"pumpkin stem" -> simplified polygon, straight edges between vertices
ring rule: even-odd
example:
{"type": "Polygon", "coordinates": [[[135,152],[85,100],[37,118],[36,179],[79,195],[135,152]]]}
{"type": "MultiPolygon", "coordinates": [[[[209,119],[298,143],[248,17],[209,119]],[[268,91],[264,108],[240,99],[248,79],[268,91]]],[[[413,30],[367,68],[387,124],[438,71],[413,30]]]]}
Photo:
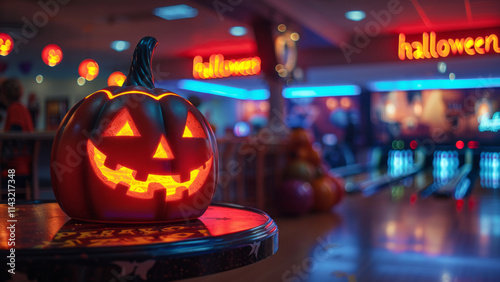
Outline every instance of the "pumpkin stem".
{"type": "Polygon", "coordinates": [[[152,37],[147,36],[142,39],[136,46],[130,68],[124,86],[134,86],[134,85],[146,87],[150,89],[155,88],[152,70],[152,58],[154,50],[157,44],[158,44],[156,39],[152,37]]]}

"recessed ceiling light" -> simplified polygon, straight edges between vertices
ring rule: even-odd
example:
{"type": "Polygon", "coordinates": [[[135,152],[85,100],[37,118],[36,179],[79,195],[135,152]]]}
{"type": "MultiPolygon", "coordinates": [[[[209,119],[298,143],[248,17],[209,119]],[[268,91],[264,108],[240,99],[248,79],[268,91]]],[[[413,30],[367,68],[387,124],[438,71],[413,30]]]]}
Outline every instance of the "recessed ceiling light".
{"type": "Polygon", "coordinates": [[[352,10],[354,11],[349,11],[345,13],[345,17],[350,20],[355,21],[359,21],[363,20],[366,16],[365,12],[357,10],[352,10]]]}
{"type": "Polygon", "coordinates": [[[230,28],[229,33],[234,36],[242,36],[246,34],[247,34],[247,29],[245,27],[239,26],[234,26],[230,28]]]}
{"type": "Polygon", "coordinates": [[[130,42],[126,41],[118,40],[117,41],[113,41],[110,45],[110,47],[114,50],[120,52],[129,49],[130,45],[130,42]]]}
{"type": "Polygon", "coordinates": [[[156,8],[154,9],[153,14],[164,19],[168,20],[172,20],[190,18],[196,17],[198,13],[198,10],[192,7],[185,4],[178,4],[180,5],[175,5],[156,8]]]}

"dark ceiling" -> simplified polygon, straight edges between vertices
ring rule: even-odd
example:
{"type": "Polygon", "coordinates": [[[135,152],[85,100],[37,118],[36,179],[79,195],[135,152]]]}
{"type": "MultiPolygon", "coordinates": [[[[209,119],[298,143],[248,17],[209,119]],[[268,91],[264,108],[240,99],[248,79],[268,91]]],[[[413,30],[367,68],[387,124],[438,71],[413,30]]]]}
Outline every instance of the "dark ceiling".
{"type": "Polygon", "coordinates": [[[355,0],[345,1],[323,0],[242,0],[184,1],[176,0],[170,1],[150,0],[146,1],[52,0],[18,0],[14,1],[0,0],[0,32],[7,32],[23,38],[17,45],[19,51],[9,56],[9,60],[19,61],[32,60],[41,65],[40,52],[43,47],[50,43],[58,44],[63,48],[66,65],[76,64],[87,57],[95,57],[104,68],[124,68],[128,63],[133,46],[145,35],[155,36],[160,41],[155,53],[155,59],[191,58],[197,54],[204,55],[220,52],[228,55],[235,54],[256,54],[256,45],[249,20],[257,15],[276,24],[285,23],[302,35],[298,47],[304,50],[322,48],[338,49],[340,42],[348,42],[355,33],[356,27],[363,28],[368,22],[373,20],[390,6],[397,7],[401,12],[391,15],[389,20],[382,27],[380,35],[396,34],[400,32],[413,33],[432,30],[437,31],[445,31],[500,26],[500,0],[382,0],[355,0]],[[184,3],[198,10],[198,15],[193,18],[167,21],[152,14],[154,8],[184,3]],[[363,20],[358,22],[347,20],[343,15],[350,10],[364,10],[368,16],[363,20]],[[131,43],[131,49],[120,53],[111,49],[109,44],[115,40],[125,40],[131,43]],[[236,38],[228,33],[229,28],[236,25],[248,27],[249,34],[236,38]],[[52,3],[44,8],[40,3],[52,3]]]}

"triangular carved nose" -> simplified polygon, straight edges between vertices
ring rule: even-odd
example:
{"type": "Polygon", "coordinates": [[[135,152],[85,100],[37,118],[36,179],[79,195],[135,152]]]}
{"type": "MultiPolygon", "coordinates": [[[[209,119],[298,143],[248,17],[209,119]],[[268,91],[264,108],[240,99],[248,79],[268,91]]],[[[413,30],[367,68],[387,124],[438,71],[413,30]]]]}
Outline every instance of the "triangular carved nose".
{"type": "Polygon", "coordinates": [[[165,137],[165,136],[162,135],[160,139],[160,141],[158,145],[154,155],[153,158],[162,159],[173,159],[174,157],[172,152],[165,137]]]}

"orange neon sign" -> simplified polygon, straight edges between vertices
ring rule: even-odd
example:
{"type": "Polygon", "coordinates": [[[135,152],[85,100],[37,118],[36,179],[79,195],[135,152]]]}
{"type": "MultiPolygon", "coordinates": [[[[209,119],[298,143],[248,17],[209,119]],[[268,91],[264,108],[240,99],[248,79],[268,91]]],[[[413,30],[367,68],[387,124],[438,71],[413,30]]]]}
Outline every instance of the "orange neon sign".
{"type": "Polygon", "coordinates": [[[200,56],[196,56],[193,61],[193,77],[197,79],[205,79],[220,78],[232,76],[241,76],[256,75],[260,74],[261,68],[261,60],[259,57],[255,57],[239,59],[225,60],[223,54],[215,54],[211,55],[208,62],[203,62],[203,58],[200,56]]]}
{"type": "Polygon", "coordinates": [[[422,41],[406,42],[406,36],[402,33],[399,34],[398,52],[399,59],[401,60],[410,59],[408,60],[416,59],[445,58],[451,54],[456,55],[466,54],[471,56],[477,54],[496,53],[500,53],[499,40],[498,36],[494,33],[484,37],[474,37],[441,39],[436,42],[436,32],[431,32],[430,33],[424,32],[422,35],[422,41]]]}

